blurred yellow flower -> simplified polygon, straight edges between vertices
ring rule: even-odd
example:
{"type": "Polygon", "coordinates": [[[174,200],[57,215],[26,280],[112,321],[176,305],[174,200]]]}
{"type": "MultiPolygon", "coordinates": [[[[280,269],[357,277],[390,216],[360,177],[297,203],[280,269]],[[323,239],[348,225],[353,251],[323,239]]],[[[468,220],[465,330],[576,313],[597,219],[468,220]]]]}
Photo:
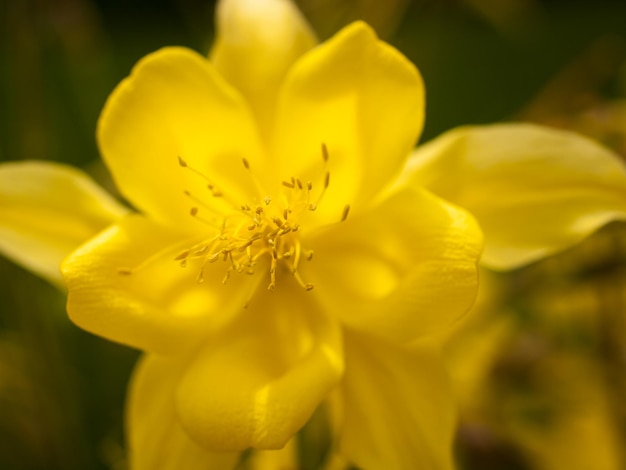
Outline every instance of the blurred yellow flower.
{"type": "MultiPolygon", "coordinates": [[[[458,129],[410,154],[422,129],[424,112],[423,81],[414,66],[363,23],[353,23],[320,46],[298,11],[286,0],[224,0],[218,4],[218,35],[209,59],[185,48],[166,48],[145,57],[111,95],[99,120],[99,147],[120,191],[139,212],[125,216],[112,214],[113,225],[91,238],[62,262],[70,318],[84,329],[147,352],[132,380],[128,409],[130,466],[134,469],[232,468],[245,448],[276,449],[284,447],[324,401],[332,411],[332,430],[338,459],[363,468],[450,468],[454,413],[446,375],[435,351],[422,340],[452,324],[471,307],[477,288],[476,266],[482,246],[481,230],[463,206],[475,212],[487,236],[484,262],[507,270],[569,246],[605,222],[626,215],[626,173],[611,153],[577,135],[521,125],[458,129]]],[[[25,166],[13,180],[13,212],[26,199],[37,210],[59,200],[64,190],[40,184],[42,194],[20,189],[31,173],[25,166]]],[[[29,226],[5,222],[17,241],[0,246],[4,253],[25,264],[20,237],[42,228],[35,212],[29,226]]],[[[58,227],[71,227],[80,212],[58,213],[58,227]]],[[[46,250],[46,237],[39,237],[40,250],[46,250]]]]}
{"type": "Polygon", "coordinates": [[[505,276],[483,270],[481,274],[481,294],[474,310],[446,340],[443,348],[451,373],[460,410],[458,442],[460,468],[525,468],[530,470],[587,469],[617,470],[624,468],[623,441],[623,393],[626,382],[623,378],[623,305],[625,280],[622,271],[598,270],[598,259],[613,262],[622,249],[616,249],[614,234],[607,230],[591,238],[575,249],[525,270],[505,276]],[[592,261],[593,270],[580,270],[586,256],[592,261]],[[609,251],[601,256],[603,242],[608,242],[609,251]]]}
{"type": "Polygon", "coordinates": [[[397,348],[453,321],[467,310],[474,299],[481,234],[470,215],[413,185],[390,187],[419,135],[423,120],[423,85],[417,70],[398,52],[377,39],[370,27],[357,22],[295,62],[315,42],[289,2],[261,2],[264,10],[253,15],[238,2],[224,2],[221,13],[225,26],[213,54],[213,64],[194,52],[180,48],[165,48],[140,61],[132,75],[113,92],[102,114],[98,132],[100,148],[121,192],[142,212],[125,218],[76,251],[64,262],[63,271],[69,293],[68,310],[73,321],[87,330],[153,353],[141,365],[134,381],[130,407],[131,439],[135,462],[157,458],[163,450],[154,433],[174,433],[170,422],[163,426],[163,408],[145,409],[164,392],[182,430],[204,448],[220,451],[280,448],[303,426],[324,398],[341,383],[344,438],[352,462],[433,461],[444,469],[452,426],[450,403],[443,403],[417,441],[434,442],[396,450],[391,437],[380,436],[381,445],[392,446],[383,458],[354,435],[375,433],[384,420],[404,421],[402,414],[412,413],[408,428],[416,436],[424,405],[416,396],[428,401],[445,394],[443,372],[428,364],[429,352],[407,354],[397,348]],[[366,410],[371,415],[386,401],[362,392],[387,372],[406,384],[391,396],[400,405],[397,416],[361,423],[366,410]],[[269,31],[275,8],[280,10],[280,21],[269,31]],[[278,27],[299,39],[286,41],[278,27]],[[241,34],[251,34],[251,40],[241,45],[241,34]],[[244,73],[244,67],[258,69],[255,74],[244,73]],[[160,446],[147,453],[148,442],[160,446]],[[266,44],[261,32],[274,41],[266,44]]]}

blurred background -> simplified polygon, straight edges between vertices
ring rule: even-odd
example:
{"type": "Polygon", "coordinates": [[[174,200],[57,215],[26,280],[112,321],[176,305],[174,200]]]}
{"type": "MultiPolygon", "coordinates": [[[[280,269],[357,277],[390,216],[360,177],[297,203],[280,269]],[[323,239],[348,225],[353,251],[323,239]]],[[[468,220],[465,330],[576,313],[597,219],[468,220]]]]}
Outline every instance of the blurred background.
{"type": "MultiPolygon", "coordinates": [[[[509,274],[484,273],[485,293],[471,321],[461,324],[445,348],[461,405],[456,451],[461,470],[626,469],[626,224],[612,224],[567,253],[509,274]]],[[[626,157],[626,3],[622,0],[299,0],[298,4],[323,40],[354,19],[365,19],[421,69],[427,88],[427,120],[423,142],[457,125],[523,120],[571,129],[594,137],[626,157]]],[[[205,53],[212,42],[214,1],[193,0],[0,0],[0,161],[36,159],[70,163],[83,168],[114,193],[93,139],[97,118],[107,96],[140,57],[165,45],[183,45],[205,53]]],[[[83,332],[69,323],[64,310],[64,294],[0,257],[0,470],[124,469],[123,410],[126,382],[138,353],[83,332]]]]}

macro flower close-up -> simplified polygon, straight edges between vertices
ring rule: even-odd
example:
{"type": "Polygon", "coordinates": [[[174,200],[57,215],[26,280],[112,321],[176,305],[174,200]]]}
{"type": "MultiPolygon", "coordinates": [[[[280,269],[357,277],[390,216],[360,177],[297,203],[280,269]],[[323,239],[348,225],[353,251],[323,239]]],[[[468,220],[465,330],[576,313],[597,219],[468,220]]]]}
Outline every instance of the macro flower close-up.
{"type": "MultiPolygon", "coordinates": [[[[363,466],[381,450],[360,440],[374,435],[361,417],[376,410],[358,390],[373,389],[380,374],[399,374],[388,367],[406,367],[407,383],[401,390],[434,401],[444,387],[440,372],[420,374],[409,358],[387,364],[398,345],[407,344],[461,316],[473,302],[481,235],[470,215],[411,185],[393,187],[394,179],[415,142],[423,122],[423,89],[418,71],[394,49],[378,40],[370,27],[357,22],[306,55],[315,41],[295,9],[286,2],[261,2],[262,12],[250,11],[246,2],[223,2],[219,13],[223,26],[210,61],[193,51],[169,47],[146,57],[111,95],[100,119],[98,134],[101,151],[122,193],[142,213],[128,216],[67,257],[62,268],[68,291],[68,311],[73,321],[87,330],[150,352],[135,375],[130,407],[131,443],[145,450],[144,438],[155,443],[154,432],[175,433],[171,426],[161,430],[163,408],[149,404],[162,394],[185,435],[208,450],[237,452],[248,448],[279,449],[303,426],[321,402],[341,383],[338,408],[349,459],[363,466]],[[380,350],[379,367],[374,360],[365,373],[350,374],[351,365],[368,362],[380,350]],[[273,14],[285,24],[263,41],[273,14]],[[248,70],[251,57],[265,57],[262,71],[248,70]]],[[[445,453],[409,445],[392,458],[409,461],[424,458],[445,468],[445,453]]],[[[433,436],[452,432],[449,402],[433,415],[433,436]]],[[[415,408],[416,425],[425,404],[402,400],[415,408]]],[[[381,419],[399,420],[401,436],[404,418],[400,412],[381,419]]],[[[394,445],[395,435],[377,441],[380,446],[394,445]]],[[[420,432],[407,422],[410,435],[420,432]]],[[[426,446],[431,433],[422,433],[426,446]]]]}
{"type": "Polygon", "coordinates": [[[478,288],[478,263],[498,271],[516,268],[570,247],[606,223],[626,216],[626,171],[614,153],[581,136],[528,124],[459,127],[414,150],[426,119],[424,84],[417,68],[362,21],[352,23],[321,43],[301,14],[288,0],[221,0],[216,11],[216,37],[208,57],[185,47],[166,47],[144,57],[110,95],[98,120],[97,141],[101,155],[129,209],[111,198],[82,173],[59,164],[38,162],[8,163],[0,167],[0,249],[8,257],[66,289],[69,319],[84,330],[144,352],[131,378],[125,418],[129,469],[231,469],[250,458],[283,459],[312,417],[323,413],[331,444],[319,468],[408,469],[451,469],[456,409],[446,370],[432,339],[447,331],[472,308],[478,288]]]}

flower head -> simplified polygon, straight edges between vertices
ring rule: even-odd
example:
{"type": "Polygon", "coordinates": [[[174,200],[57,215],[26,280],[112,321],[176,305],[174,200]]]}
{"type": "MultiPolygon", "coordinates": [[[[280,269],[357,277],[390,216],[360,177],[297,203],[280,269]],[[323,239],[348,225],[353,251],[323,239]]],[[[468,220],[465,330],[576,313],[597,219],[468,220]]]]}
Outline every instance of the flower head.
{"type": "MultiPolygon", "coordinates": [[[[482,247],[482,233],[475,219],[459,205],[476,211],[487,235],[486,260],[493,266],[508,269],[570,245],[603,223],[625,215],[626,174],[612,154],[575,135],[516,125],[456,130],[409,156],[421,132],[424,116],[424,93],[421,75],[408,60],[361,22],[353,23],[319,46],[305,21],[288,0],[222,0],[218,7],[218,35],[210,59],[185,48],[165,48],[144,58],[110,96],[98,125],[98,143],[116,184],[137,212],[113,217],[115,222],[71,253],[62,264],[71,320],[93,333],[147,351],[132,380],[128,414],[131,468],[231,468],[244,448],[278,449],[286,445],[322,403],[332,411],[333,450],[362,468],[450,468],[454,414],[445,371],[424,338],[451,325],[471,307],[477,288],[476,266],[482,247]],[[556,174],[568,192],[555,191],[549,182],[556,174]],[[548,199],[548,207],[531,207],[539,192],[548,199]],[[561,216],[553,224],[540,223],[555,212],[561,216]],[[574,161],[556,157],[566,148],[574,161]],[[590,183],[583,175],[593,166],[590,183]],[[506,227],[497,221],[508,214],[506,227]],[[432,192],[451,198],[453,205],[432,192]],[[535,176],[548,168],[545,179],[535,176]]],[[[26,232],[24,226],[8,224],[15,233],[26,232]]],[[[6,251],[14,255],[19,244],[6,251]]]]}
{"type": "MultiPolygon", "coordinates": [[[[407,344],[450,323],[469,308],[476,292],[476,263],[481,249],[481,234],[472,216],[415,186],[394,187],[395,180],[419,135],[423,120],[423,89],[420,74],[399,52],[379,40],[365,23],[351,24],[328,42],[309,50],[312,41],[303,41],[299,52],[274,50],[267,82],[246,83],[247,57],[237,58],[238,22],[251,22],[262,32],[268,25],[242,8],[239,2],[223,2],[220,11],[224,18],[235,8],[232,30],[223,30],[211,61],[185,48],[166,48],[143,59],[109,98],[101,117],[97,136],[105,159],[121,192],[141,212],[125,218],[73,253],[62,265],[69,291],[68,310],[72,319],[87,330],[162,356],[178,365],[160,380],[173,383],[171,402],[181,426],[193,441],[210,450],[240,451],[249,447],[274,449],[282,447],[344,378],[347,350],[370,349],[386,342],[407,344]],[[271,107],[260,106],[270,96],[276,96],[271,107]]],[[[290,34],[305,36],[309,30],[292,27],[299,15],[289,3],[269,1],[264,15],[276,8],[291,15],[290,34]]],[[[167,370],[157,359],[142,367],[167,370]]],[[[134,390],[143,389],[141,368],[134,390]]],[[[283,37],[275,39],[269,46],[280,49],[283,37]]],[[[440,427],[448,435],[450,424],[440,427]]]]}

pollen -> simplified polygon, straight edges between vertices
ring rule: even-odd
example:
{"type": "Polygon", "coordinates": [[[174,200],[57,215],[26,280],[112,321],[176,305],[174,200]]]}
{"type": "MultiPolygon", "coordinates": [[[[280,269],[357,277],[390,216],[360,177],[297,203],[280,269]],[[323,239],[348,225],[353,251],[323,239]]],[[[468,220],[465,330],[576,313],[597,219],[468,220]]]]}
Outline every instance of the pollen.
{"type": "MultiPolygon", "coordinates": [[[[311,182],[293,176],[280,180],[281,194],[271,194],[265,190],[248,159],[242,158],[242,172],[246,173],[258,196],[250,201],[236,201],[220,189],[218,184],[179,156],[178,164],[184,171],[188,171],[204,181],[208,190],[206,194],[193,194],[187,190],[183,192],[190,202],[189,215],[208,227],[206,239],[182,249],[172,260],[187,269],[198,269],[196,280],[198,284],[205,282],[205,271],[210,264],[221,262],[225,264],[225,271],[222,282],[226,283],[235,275],[253,275],[263,271],[267,277],[267,289],[274,292],[283,276],[291,276],[301,288],[307,291],[314,290],[314,284],[305,281],[300,274],[301,263],[313,261],[313,251],[303,247],[301,240],[301,222],[307,212],[316,211],[330,185],[330,173],[328,169],[329,153],[327,146],[322,143],[321,154],[323,167],[319,179],[321,183],[318,188],[311,182]],[[216,214],[210,199],[219,197],[228,202],[234,201],[227,213],[216,214]]],[[[342,221],[346,220],[351,206],[346,205],[338,218],[342,221]]]]}

